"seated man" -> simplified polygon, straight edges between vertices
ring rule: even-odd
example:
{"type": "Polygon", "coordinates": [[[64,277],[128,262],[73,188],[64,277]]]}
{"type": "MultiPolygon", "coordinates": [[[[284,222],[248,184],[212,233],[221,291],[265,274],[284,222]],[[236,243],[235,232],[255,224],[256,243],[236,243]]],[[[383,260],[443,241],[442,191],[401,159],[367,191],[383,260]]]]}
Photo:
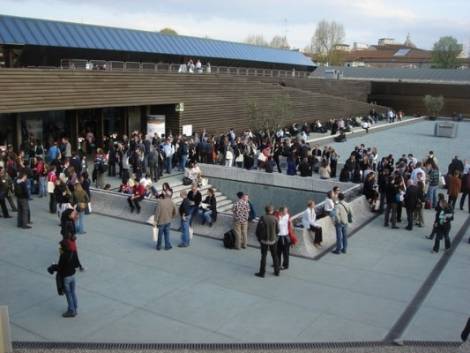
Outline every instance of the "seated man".
{"type": "Polygon", "coordinates": [[[137,213],[140,213],[141,208],[139,203],[144,199],[146,190],[144,185],[143,183],[139,183],[134,186],[132,195],[128,197],[128,201],[131,211],[131,213],[133,213],[135,208],[137,209],[137,213]]]}

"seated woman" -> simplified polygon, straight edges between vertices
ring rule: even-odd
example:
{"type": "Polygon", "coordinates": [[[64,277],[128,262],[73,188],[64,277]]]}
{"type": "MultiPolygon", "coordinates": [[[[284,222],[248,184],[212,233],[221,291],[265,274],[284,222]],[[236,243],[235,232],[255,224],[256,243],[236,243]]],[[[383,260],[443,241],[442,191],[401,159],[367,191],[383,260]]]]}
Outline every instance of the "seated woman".
{"type": "Polygon", "coordinates": [[[184,176],[187,180],[187,182],[186,183],[184,178],[183,182],[184,184],[191,185],[192,183],[196,183],[198,185],[202,184],[201,183],[202,173],[199,167],[196,163],[190,162],[187,168],[185,168],[184,176]]]}
{"type": "Polygon", "coordinates": [[[159,197],[161,196],[162,197],[171,199],[173,195],[173,190],[167,182],[164,182],[162,186],[162,191],[159,197]]]}
{"type": "Polygon", "coordinates": [[[203,202],[200,205],[199,213],[202,218],[202,224],[208,223],[210,228],[212,225],[212,223],[216,221],[217,217],[217,203],[214,190],[210,187],[207,191],[207,195],[203,202]]]}
{"type": "Polygon", "coordinates": [[[323,159],[320,166],[319,170],[320,178],[323,179],[328,179],[330,178],[331,170],[328,160],[324,159],[323,159]]]}
{"type": "MultiPolygon", "coordinates": [[[[314,246],[317,248],[321,248],[323,239],[322,234],[322,230],[321,226],[317,223],[317,219],[315,209],[315,203],[312,199],[308,203],[307,208],[304,212],[302,218],[302,223],[304,228],[308,231],[310,235],[313,239],[314,246]]],[[[334,203],[333,206],[334,209],[334,203]]]]}
{"type": "Polygon", "coordinates": [[[345,142],[346,140],[346,136],[345,131],[343,128],[340,132],[340,134],[334,138],[334,141],[337,142],[345,142]]]}
{"type": "Polygon", "coordinates": [[[349,182],[350,180],[350,176],[349,172],[347,168],[343,167],[340,173],[339,177],[339,181],[342,182],[349,182]]]}

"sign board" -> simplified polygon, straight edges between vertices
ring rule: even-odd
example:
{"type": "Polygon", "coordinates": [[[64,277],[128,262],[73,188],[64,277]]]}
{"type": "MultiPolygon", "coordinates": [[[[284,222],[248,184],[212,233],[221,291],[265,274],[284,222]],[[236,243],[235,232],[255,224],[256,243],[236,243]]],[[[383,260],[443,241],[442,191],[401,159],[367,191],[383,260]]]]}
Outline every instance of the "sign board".
{"type": "Polygon", "coordinates": [[[182,102],[177,104],[176,103],[175,111],[178,112],[184,112],[184,103],[182,102]]]}
{"type": "Polygon", "coordinates": [[[182,134],[185,136],[192,136],[193,132],[193,128],[192,125],[182,125],[182,134]]]}
{"type": "Polygon", "coordinates": [[[150,139],[154,137],[154,136],[156,132],[160,138],[164,133],[165,135],[165,115],[147,115],[147,138],[150,139]]]}
{"type": "Polygon", "coordinates": [[[43,139],[43,123],[42,119],[38,118],[33,118],[35,119],[28,119],[24,120],[27,138],[32,137],[37,140],[42,141],[43,139]]]}

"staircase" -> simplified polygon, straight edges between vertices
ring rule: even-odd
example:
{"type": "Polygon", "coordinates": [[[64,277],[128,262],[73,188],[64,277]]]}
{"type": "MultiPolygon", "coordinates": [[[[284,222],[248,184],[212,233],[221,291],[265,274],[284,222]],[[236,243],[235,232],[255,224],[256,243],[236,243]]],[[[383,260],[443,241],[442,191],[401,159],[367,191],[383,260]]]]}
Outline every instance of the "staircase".
{"type": "MultiPolygon", "coordinates": [[[[217,202],[217,209],[218,213],[230,213],[233,206],[233,202],[226,196],[221,192],[216,189],[209,184],[201,187],[199,189],[202,195],[202,200],[204,200],[207,195],[207,191],[210,187],[215,191],[215,195],[217,202]]],[[[182,200],[180,196],[180,192],[185,191],[189,192],[191,189],[191,185],[183,185],[182,182],[178,182],[169,182],[170,186],[173,190],[173,194],[172,201],[178,206],[181,204],[182,200]]]]}

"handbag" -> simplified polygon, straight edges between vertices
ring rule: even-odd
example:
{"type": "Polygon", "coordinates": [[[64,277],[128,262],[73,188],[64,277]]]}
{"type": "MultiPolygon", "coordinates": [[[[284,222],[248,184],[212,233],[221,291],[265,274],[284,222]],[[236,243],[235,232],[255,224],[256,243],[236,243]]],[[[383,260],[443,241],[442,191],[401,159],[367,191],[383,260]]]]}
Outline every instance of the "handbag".
{"type": "Polygon", "coordinates": [[[157,242],[158,240],[158,228],[155,224],[155,226],[152,226],[152,238],[153,242],[157,242]]]}
{"type": "Polygon", "coordinates": [[[47,192],[51,194],[54,193],[55,186],[53,182],[52,181],[48,181],[47,184],[47,192]]]}
{"type": "Polygon", "coordinates": [[[193,182],[193,180],[187,177],[183,177],[183,185],[191,185],[193,182]]]}

